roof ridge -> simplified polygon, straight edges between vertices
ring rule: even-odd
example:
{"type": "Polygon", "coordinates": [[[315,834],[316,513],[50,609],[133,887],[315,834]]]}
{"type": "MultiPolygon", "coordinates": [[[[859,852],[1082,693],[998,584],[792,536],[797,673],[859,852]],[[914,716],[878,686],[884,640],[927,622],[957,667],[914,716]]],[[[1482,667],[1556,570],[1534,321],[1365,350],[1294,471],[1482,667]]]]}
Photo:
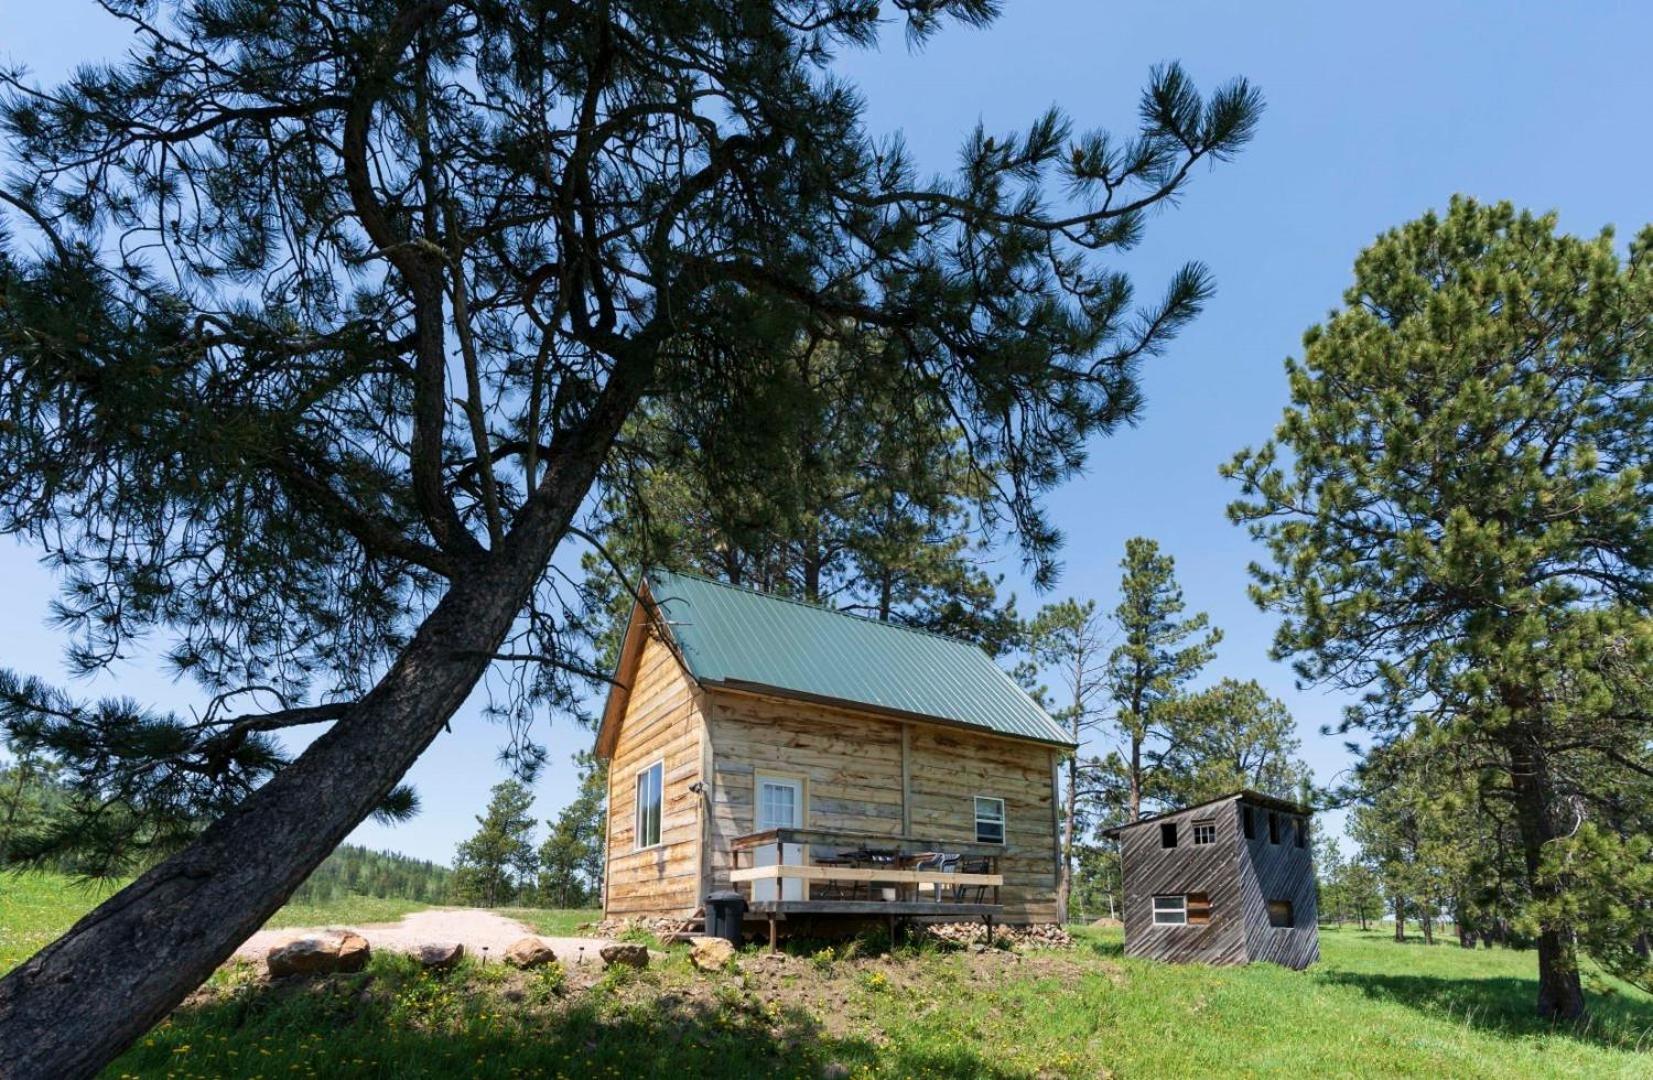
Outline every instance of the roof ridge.
{"type": "Polygon", "coordinates": [[[992,659],[991,654],[977,643],[937,631],[850,612],[797,598],[764,591],[754,587],[726,582],[698,573],[657,568],[647,572],[651,575],[657,573],[686,578],[764,599],[792,604],[810,610],[851,619],[875,626],[886,627],[932,638],[957,646],[975,649],[992,659]]]}

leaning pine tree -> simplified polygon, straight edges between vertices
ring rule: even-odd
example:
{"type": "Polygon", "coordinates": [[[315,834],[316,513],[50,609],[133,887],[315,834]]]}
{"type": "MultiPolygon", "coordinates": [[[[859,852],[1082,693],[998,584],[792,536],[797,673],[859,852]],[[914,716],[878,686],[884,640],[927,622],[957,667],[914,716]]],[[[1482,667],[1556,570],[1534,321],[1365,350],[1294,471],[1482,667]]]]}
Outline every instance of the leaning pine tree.
{"type": "Polygon", "coordinates": [[[1057,537],[1038,512],[1039,495],[1083,464],[1085,442],[1138,414],[1135,369],[1196,312],[1209,287],[1202,268],[1188,266],[1146,307],[1100,255],[1130,246],[1202,163],[1228,158],[1251,134],[1261,101],[1242,81],[1202,98],[1175,65],[1154,71],[1131,138],[1077,132],[1054,110],[1019,134],[971,135],[956,176],[921,178],[898,139],[875,139],[863,129],[861,96],[829,70],[835,50],[874,45],[890,11],[916,42],[949,20],[990,23],[994,0],[607,0],[603,2],[177,0],[168,4],[111,3],[137,35],[128,57],[45,89],[0,73],[0,222],[0,531],[30,538],[63,574],[62,622],[75,633],[74,663],[95,671],[148,632],[173,642],[168,659],[214,695],[202,715],[177,718],[118,701],[88,706],[15,676],[0,688],[7,734],[62,760],[86,815],[58,838],[121,854],[172,852],[0,982],[0,1067],[11,1077],[88,1076],[161,1018],[257,928],[358,821],[393,799],[402,777],[489,671],[505,669],[503,713],[518,725],[569,697],[581,676],[550,559],[582,533],[578,514],[629,467],[615,437],[646,402],[695,409],[725,425],[761,429],[746,372],[807,339],[880,340],[915,398],[947,405],[977,468],[999,481],[977,510],[1013,525],[1030,557],[1047,570],[1057,537]],[[290,760],[273,733],[303,723],[320,735],[290,760]]]}
{"type": "MultiPolygon", "coordinates": [[[[1622,892],[1632,879],[1592,872],[1628,846],[1593,825],[1612,820],[1623,775],[1653,776],[1653,718],[1646,677],[1653,655],[1653,365],[1653,230],[1643,231],[1621,260],[1608,233],[1589,241],[1556,233],[1554,220],[1459,198],[1445,216],[1430,215],[1384,235],[1358,258],[1345,307],[1305,336],[1305,356],[1288,364],[1292,400],[1272,442],[1240,454],[1226,469],[1244,489],[1230,513],[1267,544],[1274,565],[1255,567],[1257,601],[1284,616],[1275,647],[1310,680],[1363,692],[1347,720],[1389,745],[1407,736],[1411,753],[1430,752],[1475,771],[1482,796],[1506,804],[1520,834],[1528,921],[1538,941],[1538,1013],[1573,1018],[1585,1010],[1574,945],[1591,901],[1587,879],[1622,892]],[[1575,842],[1580,835],[1599,839],[1596,850],[1575,842]]],[[[1624,913],[1647,910],[1649,897],[1619,896],[1624,913]]]]}

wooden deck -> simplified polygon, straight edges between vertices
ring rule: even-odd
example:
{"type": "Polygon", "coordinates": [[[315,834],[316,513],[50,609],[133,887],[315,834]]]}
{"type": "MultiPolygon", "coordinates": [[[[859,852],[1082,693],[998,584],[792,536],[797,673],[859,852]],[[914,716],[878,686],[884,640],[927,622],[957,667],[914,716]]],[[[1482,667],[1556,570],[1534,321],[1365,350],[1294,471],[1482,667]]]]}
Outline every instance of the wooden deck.
{"type": "Polygon", "coordinates": [[[1004,881],[998,865],[1003,846],[909,837],[799,829],[774,829],[736,838],[731,844],[737,863],[729,879],[747,895],[747,918],[767,922],[771,947],[776,945],[780,922],[793,918],[888,918],[893,939],[901,922],[984,920],[991,938],[993,923],[1004,913],[997,894],[1004,881]],[[774,881],[777,896],[787,881],[803,882],[803,898],[753,899],[752,883],[774,881]],[[976,864],[973,871],[935,866],[940,855],[959,865],[965,858],[976,864]],[[755,865],[755,852],[773,847],[776,862],[763,866],[755,865]],[[849,888],[852,898],[813,896],[815,888],[837,892],[849,888]],[[836,855],[828,862],[818,862],[812,852],[818,848],[832,849],[836,855]],[[785,862],[788,846],[801,853],[802,862],[785,862]],[[866,892],[864,898],[853,896],[856,889],[866,892]],[[860,853],[864,859],[845,858],[860,853]]]}

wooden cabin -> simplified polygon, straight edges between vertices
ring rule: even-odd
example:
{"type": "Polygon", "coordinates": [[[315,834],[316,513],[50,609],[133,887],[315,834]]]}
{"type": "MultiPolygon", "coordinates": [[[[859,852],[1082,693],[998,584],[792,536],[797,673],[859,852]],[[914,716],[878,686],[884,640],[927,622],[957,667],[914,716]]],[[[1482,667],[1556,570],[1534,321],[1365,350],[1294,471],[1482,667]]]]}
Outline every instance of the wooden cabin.
{"type": "Polygon", "coordinates": [[[1057,765],[1074,746],[1060,728],[984,651],[968,643],[690,576],[650,573],[630,617],[596,743],[596,756],[609,763],[605,916],[703,917],[707,895],[736,888],[749,902],[747,917],[768,921],[771,935],[790,918],[835,916],[1039,922],[1057,921],[1058,828],[1057,765]]]}
{"type": "Polygon", "coordinates": [[[1121,843],[1125,954],[1168,961],[1232,964],[1266,961],[1301,970],[1318,960],[1317,901],[1309,836],[1311,810],[1304,806],[1246,790],[1200,804],[1147,818],[1107,831],[1121,843]]]}

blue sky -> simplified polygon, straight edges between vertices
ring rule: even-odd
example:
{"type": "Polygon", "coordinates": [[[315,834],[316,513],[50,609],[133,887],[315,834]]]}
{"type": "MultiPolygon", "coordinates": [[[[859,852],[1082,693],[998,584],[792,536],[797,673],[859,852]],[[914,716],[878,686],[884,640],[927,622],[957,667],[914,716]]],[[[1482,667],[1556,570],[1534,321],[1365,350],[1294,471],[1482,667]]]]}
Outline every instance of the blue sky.
{"type": "MultiPolygon", "coordinates": [[[[1131,128],[1138,94],[1152,63],[1178,59],[1206,89],[1240,74],[1262,87],[1269,105],[1256,140],[1236,161],[1200,173],[1180,206],[1152,220],[1143,246],[1119,260],[1147,297],[1187,258],[1206,262],[1219,288],[1206,313],[1143,373],[1148,404],[1140,427],[1095,444],[1089,469],[1049,501],[1068,539],[1064,577],[1052,598],[1032,597],[1012,555],[1000,561],[1025,610],[1061,595],[1092,597],[1111,607],[1125,538],[1152,535],[1174,556],[1190,607],[1207,611],[1228,636],[1209,675],[1257,679],[1292,706],[1316,778],[1326,782],[1349,764],[1339,739],[1317,734],[1338,716],[1340,697],[1295,689],[1290,671],[1266,658],[1274,623],[1246,599],[1246,563],[1259,553],[1223,516],[1232,491],[1216,470],[1236,449],[1266,439],[1287,398],[1281,360],[1296,352],[1302,332],[1340,301],[1356,253],[1379,233],[1461,193],[1560,213],[1564,229],[1592,234],[1610,223],[1625,237],[1653,218],[1648,102],[1653,101],[1652,5],[1502,3],[1101,3],[1096,0],[1009,0],[1006,15],[988,31],[948,30],[915,55],[895,36],[881,53],[845,56],[840,69],[863,88],[873,131],[903,130],[916,159],[927,169],[950,169],[963,136],[980,119],[992,133],[1022,128],[1052,102],[1065,107],[1079,127],[1131,128]]],[[[480,718],[473,702],[411,773],[426,808],[414,822],[392,828],[368,823],[355,840],[446,862],[502,772],[494,761],[502,733],[480,718]]],[[[48,83],[80,60],[113,55],[125,42],[123,29],[88,1],[0,0],[0,60],[22,62],[48,83]]],[[[0,664],[61,682],[61,643],[44,624],[53,583],[28,549],[0,540],[0,664]]],[[[76,689],[186,707],[198,696],[140,661],[76,689]]],[[[573,795],[568,755],[590,741],[584,730],[558,719],[551,729],[552,764],[538,785],[538,812],[546,817],[573,795]]]]}

